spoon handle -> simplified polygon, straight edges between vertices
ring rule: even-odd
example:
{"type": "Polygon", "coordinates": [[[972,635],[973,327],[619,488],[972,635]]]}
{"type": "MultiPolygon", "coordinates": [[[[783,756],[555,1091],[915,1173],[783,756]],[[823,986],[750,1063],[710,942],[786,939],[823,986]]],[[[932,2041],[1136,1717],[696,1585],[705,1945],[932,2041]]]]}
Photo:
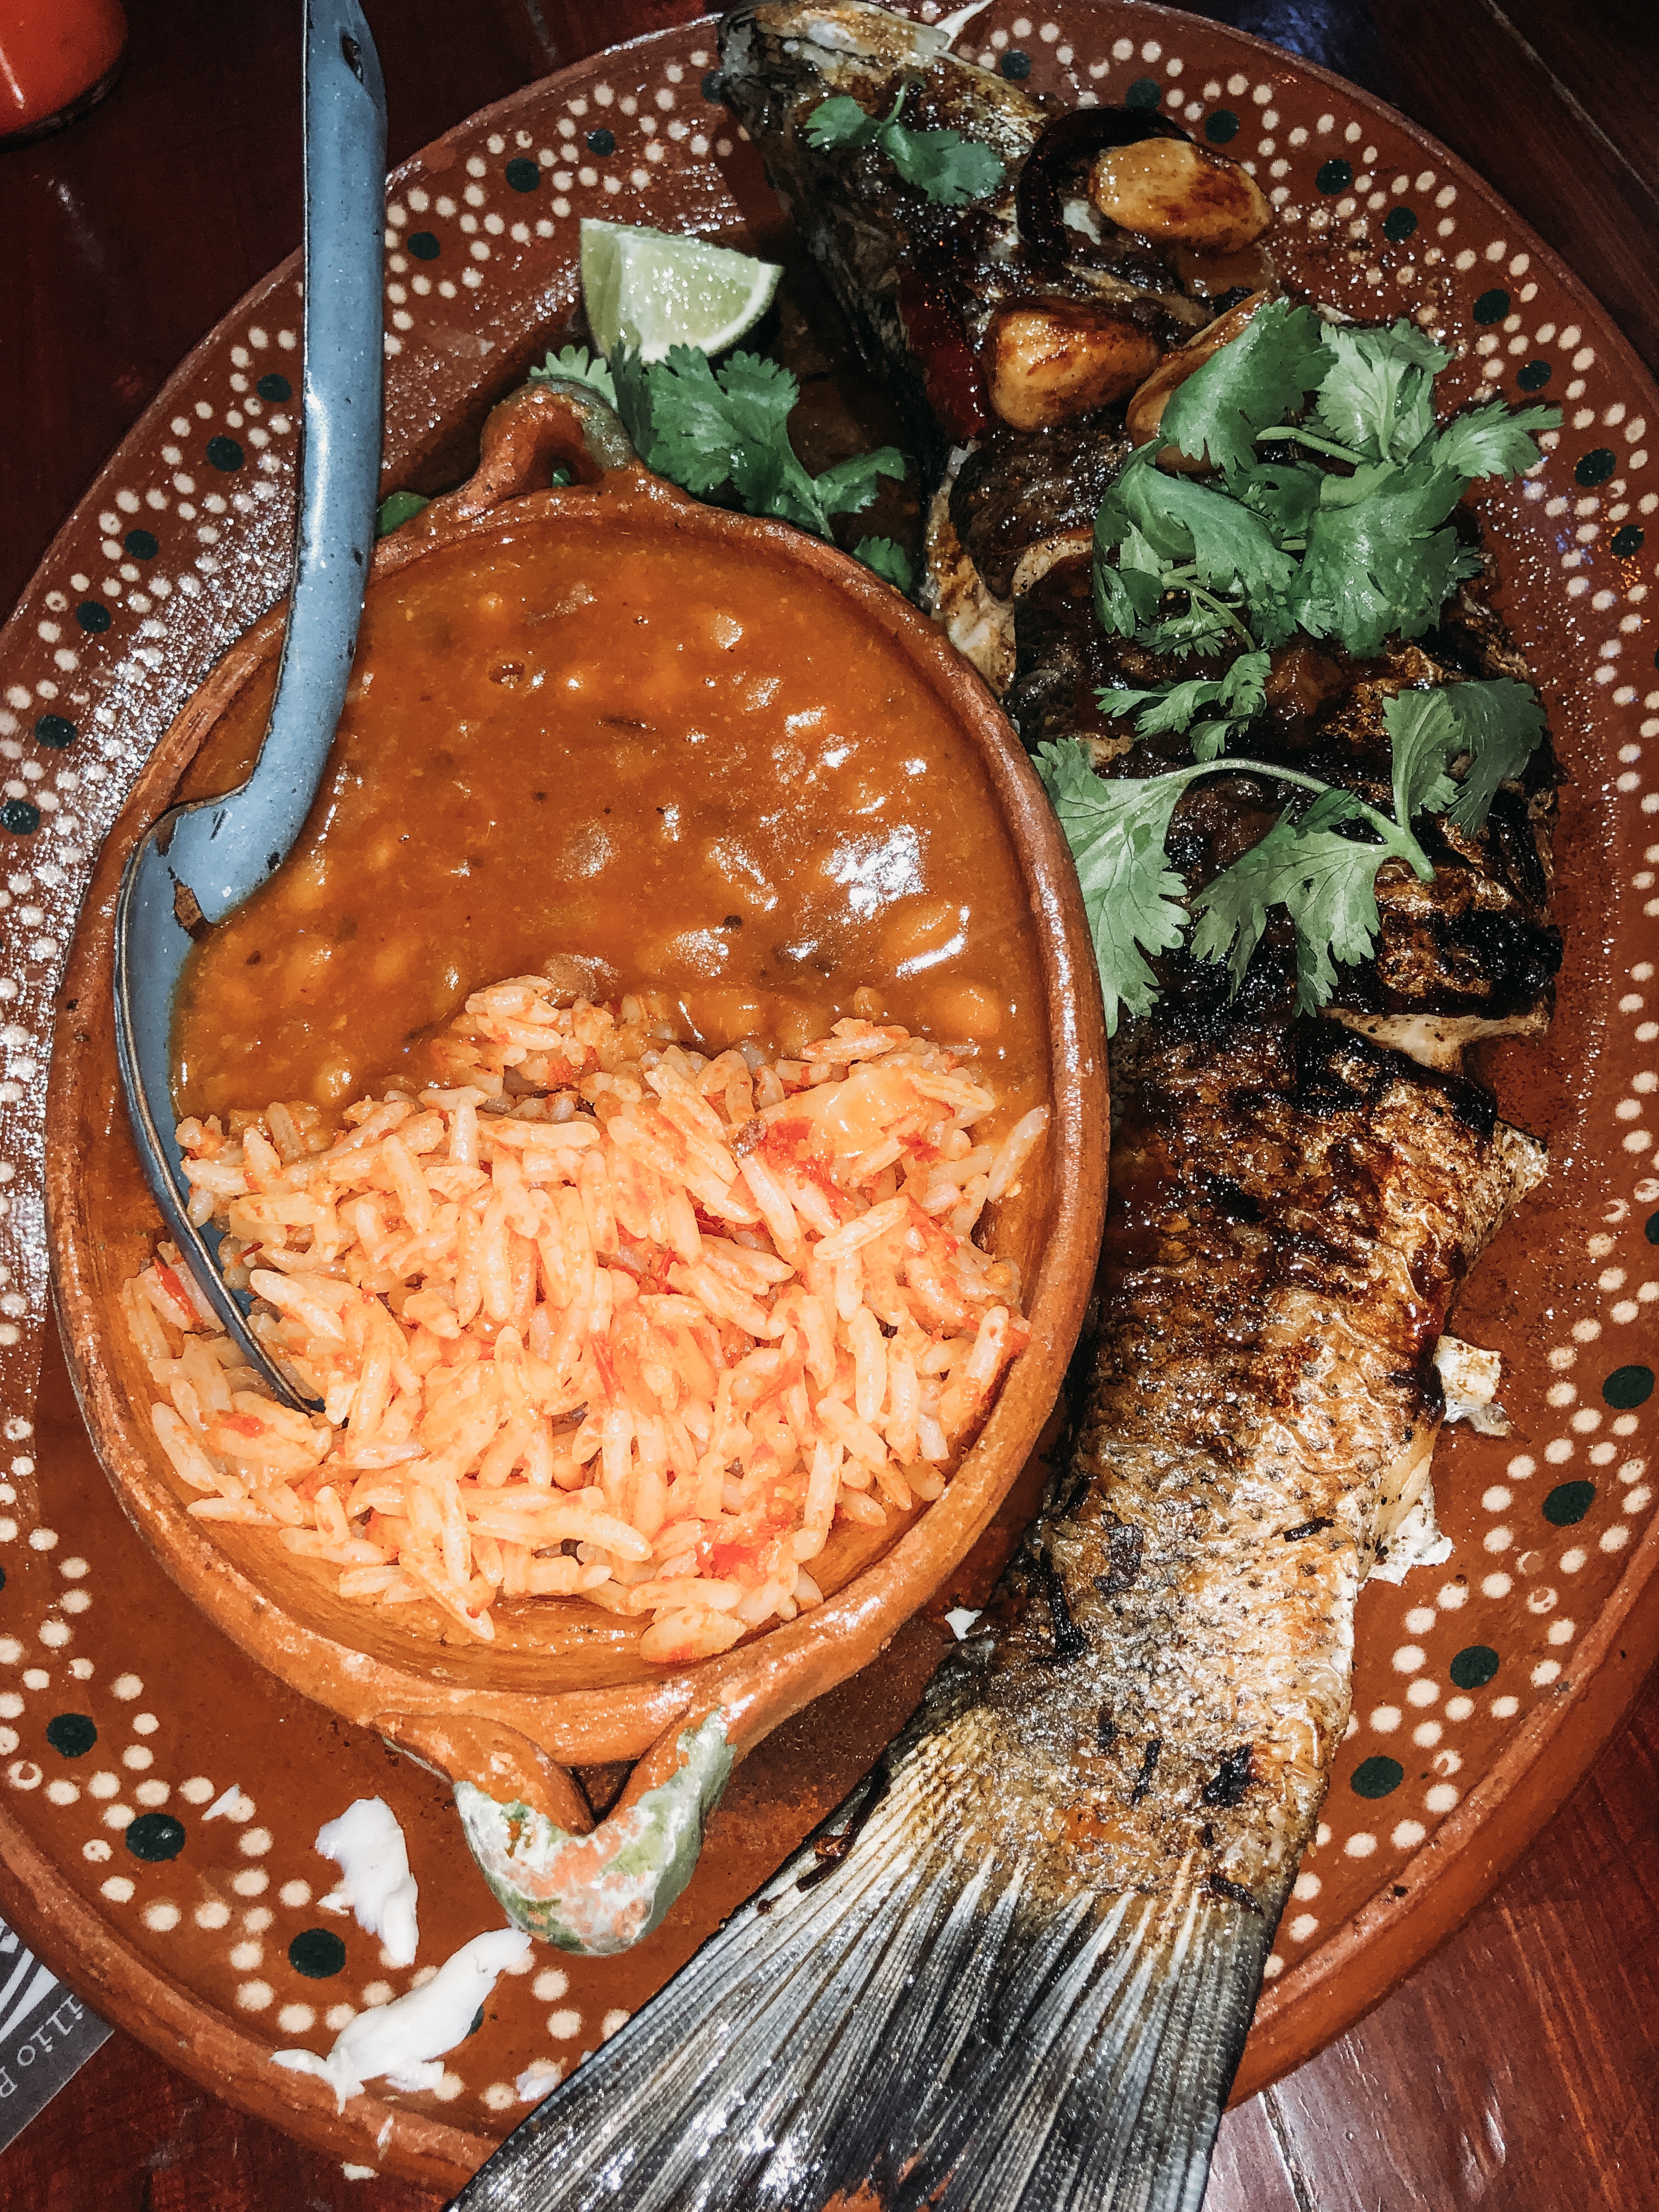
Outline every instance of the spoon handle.
{"type": "Polygon", "coordinates": [[[381,449],[386,105],[380,67],[368,24],[357,0],[307,0],[303,82],[305,168],[303,402],[299,451],[299,506],[293,586],[275,699],[258,761],[238,805],[218,817],[191,885],[206,919],[216,921],[280,864],[297,838],[317,788],[344,702],[374,539],[381,449]]]}

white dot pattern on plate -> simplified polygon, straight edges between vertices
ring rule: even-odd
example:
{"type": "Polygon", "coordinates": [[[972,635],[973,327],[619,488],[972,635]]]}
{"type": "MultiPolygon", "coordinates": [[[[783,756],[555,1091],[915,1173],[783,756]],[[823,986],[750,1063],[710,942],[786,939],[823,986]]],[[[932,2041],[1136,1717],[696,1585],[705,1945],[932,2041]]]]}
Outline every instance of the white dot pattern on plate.
{"type": "MultiPolygon", "coordinates": [[[[33,1454],[31,1346],[47,1323],[39,1160],[53,994],[92,858],[149,750],[201,674],[286,582],[297,431],[298,292],[270,281],[210,340],[195,386],[150,436],[129,441],[52,551],[0,644],[0,1376],[9,1463],[0,1486],[0,1556],[10,1577],[0,1654],[0,1801],[27,1807],[110,1915],[164,1948],[191,1928],[217,1942],[220,2002],[277,2037],[302,2014],[336,2032],[350,2008],[276,1977],[318,1891],[312,1835],[254,1801],[226,1759],[217,1773],[171,1728],[166,1686],[145,1683],[99,1628],[99,1555],[76,1542],[33,1454]],[[128,1832],[143,1818],[188,1825],[190,1867],[214,1892],[179,1903],[179,1862],[136,1856],[128,1832]],[[95,1753],[66,1757],[44,1734],[59,1714],[96,1726],[95,1753]]],[[[1612,760],[1599,828],[1622,912],[1659,918],[1659,788],[1650,769],[1659,719],[1654,665],[1651,426],[1576,303],[1513,235],[1493,233],[1480,197],[1337,90],[1298,97],[1293,75],[1241,57],[1222,32],[1146,27],[1118,8],[1029,16],[997,4],[967,34],[981,59],[1074,100],[1151,100],[1255,171],[1273,199],[1290,253],[1310,239],[1350,313],[1406,315],[1455,353],[1458,392],[1556,401],[1567,418],[1533,478],[1491,496],[1486,510],[1533,548],[1516,580],[1565,609],[1589,720],[1612,760]]],[[[1644,1066],[1614,1095],[1585,1090],[1583,1133],[1611,1179],[1608,1197],[1554,1289],[1543,1383],[1505,1373],[1516,1433],[1443,1447],[1441,1517],[1455,1539],[1452,1559],[1363,1601],[1354,1725],[1314,1851],[1284,1941],[1292,1967],[1338,1931],[1463,1802],[1520,1721],[1571,1688],[1571,1668],[1650,1516],[1647,1401],[1620,1376],[1651,1368],[1659,1258],[1645,1231],[1659,1195],[1652,1170],[1659,1070],[1644,1066]],[[1375,1800],[1355,1798],[1349,1783],[1380,1759],[1401,1777],[1375,1800]]],[[[451,133],[448,167],[405,164],[389,192],[385,254],[390,451],[458,312],[485,325],[530,298],[569,304],[577,223],[587,213],[674,226],[681,179],[695,173],[702,227],[729,226],[738,204],[725,173],[743,142],[702,88],[717,57],[698,28],[520,97],[518,126],[451,133]]],[[[575,2004],[566,1970],[538,1964],[522,1986],[538,2049],[455,2053],[437,2102],[471,2097],[496,2124],[557,2078],[574,2046],[611,2033],[618,2009],[575,2004]]],[[[1654,965],[1625,955],[1605,1011],[1638,1049],[1659,1042],[1654,965]]],[[[358,1989],[365,2006],[391,2001],[394,1984],[371,1979],[358,1989]]]]}

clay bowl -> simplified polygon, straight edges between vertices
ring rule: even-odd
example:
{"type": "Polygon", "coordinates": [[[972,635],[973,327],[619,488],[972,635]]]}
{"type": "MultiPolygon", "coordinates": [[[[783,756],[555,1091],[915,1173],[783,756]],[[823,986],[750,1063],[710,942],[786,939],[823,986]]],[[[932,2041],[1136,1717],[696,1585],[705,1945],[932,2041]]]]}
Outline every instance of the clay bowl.
{"type": "Polygon", "coordinates": [[[1052,1125],[1043,1158],[990,1224],[994,1248],[1019,1261],[1032,1332],[986,1425],[939,1499],[895,1530],[838,1534],[823,1557],[825,1605],[702,1663],[665,1670],[640,1657],[638,1630],[575,1599],[546,1598],[501,1605],[494,1645],[461,1643],[434,1606],[368,1608],[339,1599],[332,1571],[260,1540],[261,1532],[197,1521],[149,1426],[155,1386],[118,1317],[118,1290],[149,1257],[159,1224],[133,1154],[116,1073],[112,1015],[112,909],[123,863],[141,830],[169,805],[228,710],[270,682],[283,635],[277,608],[234,645],[158,745],[103,849],[72,950],[52,1069],[46,1186],[54,1286],[76,1386],[96,1449],[128,1514],[170,1575],[219,1627],[292,1688],[499,1801],[518,1798],[575,1832],[592,1824],[568,1766],[637,1759],[619,1811],[676,1771],[684,1727],[718,1709],[737,1753],[866,1663],[973,1547],[1018,1474],[1054,1406],[1091,1288],[1102,1222],[1106,1167],[1106,1071],[1098,989],[1076,878],[1051,812],[1018,742],[980,680],[926,619],[857,562],[791,527],[697,505],[636,464],[602,467],[583,439],[592,412],[569,396],[538,386],[502,404],[488,422],[475,477],[377,549],[370,599],[410,564],[465,544],[485,548],[541,530],[585,533],[601,575],[608,547],[647,545],[666,562],[690,539],[738,540],[791,592],[850,600],[890,659],[893,682],[940,700],[984,771],[977,798],[1016,861],[1040,945],[1052,1125]],[[559,461],[575,471],[574,485],[548,488],[559,461]]]}

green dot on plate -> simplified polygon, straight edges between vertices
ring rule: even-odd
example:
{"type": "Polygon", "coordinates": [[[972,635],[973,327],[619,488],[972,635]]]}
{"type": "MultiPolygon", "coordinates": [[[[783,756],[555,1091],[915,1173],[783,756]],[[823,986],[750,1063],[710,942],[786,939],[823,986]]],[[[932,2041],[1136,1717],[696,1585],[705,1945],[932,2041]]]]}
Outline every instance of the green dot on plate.
{"type": "Polygon", "coordinates": [[[128,1825],[124,1836],[128,1850],[139,1859],[150,1863],[160,1863],[174,1859],[185,1847],[185,1832],[183,1824],[171,1814],[152,1813],[138,1815],[128,1825]]]}
{"type": "Polygon", "coordinates": [[[84,601],[76,607],[76,620],[79,626],[89,634],[101,634],[111,627],[112,617],[108,609],[98,602],[84,601]]]}
{"type": "Polygon", "coordinates": [[[1481,1688],[1494,1677],[1500,1667],[1499,1653],[1487,1645],[1474,1644],[1462,1650],[1453,1656],[1449,1668],[1449,1679],[1459,1688],[1466,1691],[1481,1688]]]}
{"type": "Polygon", "coordinates": [[[1480,325],[1489,325],[1499,322],[1510,312],[1510,296],[1505,289],[1496,288],[1481,294],[1474,303],[1473,313],[1474,321],[1480,325]]]}
{"type": "Polygon", "coordinates": [[[76,724],[64,716],[50,714],[41,715],[35,723],[34,734],[39,744],[53,750],[65,749],[73,743],[78,733],[76,724]]]}
{"type": "Polygon", "coordinates": [[[93,1720],[84,1714],[66,1712],[57,1715],[47,1723],[45,1733],[51,1747],[65,1758],[78,1758],[88,1752],[98,1741],[98,1730],[93,1720]]]}
{"type": "Polygon", "coordinates": [[[262,399],[275,404],[286,402],[292,398],[292,387],[289,380],[278,373],[272,372],[261,376],[257,382],[256,390],[262,399]]]}
{"type": "Polygon", "coordinates": [[[540,170],[538,163],[532,158],[516,157],[507,164],[504,172],[506,180],[515,191],[527,193],[538,188],[540,181],[540,170]]]}
{"type": "Polygon", "coordinates": [[[1588,1480],[1576,1480],[1560,1485],[1551,1491],[1543,1502],[1542,1511],[1547,1521],[1555,1527],[1571,1526],[1581,1522],[1590,1510],[1596,1494],[1595,1484],[1588,1480]]]}
{"type": "Polygon", "coordinates": [[[1323,196],[1333,196],[1346,190],[1352,181],[1353,174],[1352,165],[1342,157],[1333,157],[1322,166],[1316,177],[1316,188],[1323,196]]]}
{"type": "Polygon", "coordinates": [[[1517,374],[1516,381],[1520,390],[1529,393],[1542,389],[1550,380],[1553,373],[1551,364],[1542,360],[1534,360],[1523,365],[1517,374]]]}
{"type": "Polygon", "coordinates": [[[1206,118],[1205,125],[1205,136],[1211,143],[1219,144],[1228,143],[1237,134],[1240,125],[1237,112],[1225,109],[1218,109],[1206,118]]]}
{"type": "Polygon", "coordinates": [[[21,836],[31,835],[39,829],[41,816],[39,808],[27,799],[9,799],[0,805],[0,825],[11,833],[21,836]]]}
{"type": "Polygon", "coordinates": [[[336,1932],[318,1926],[302,1930],[293,1938],[288,1948],[289,1963],[301,1975],[313,1979],[328,1978],[341,1972],[345,1963],[346,1951],[343,1940],[336,1932]]]}
{"type": "Polygon", "coordinates": [[[615,154],[617,143],[615,135],[608,127],[599,126],[587,132],[586,142],[589,149],[603,159],[615,154]]]}
{"type": "Polygon", "coordinates": [[[1022,82],[1030,77],[1031,65],[1029,55],[1019,49],[1012,48],[1002,56],[1000,64],[1000,72],[1008,81],[1022,82]]]}
{"type": "Polygon", "coordinates": [[[1162,88],[1157,81],[1149,77],[1142,77],[1131,83],[1124,95],[1124,105],[1133,110],[1152,111],[1160,106],[1163,95],[1162,88]]]}
{"type": "Polygon", "coordinates": [[[1659,1210],[1648,1217],[1644,1228],[1645,1239],[1651,1244],[1659,1245],[1659,1210]]]}
{"type": "Polygon", "coordinates": [[[1418,217],[1413,210],[1407,207],[1395,207],[1385,217],[1382,227],[1384,234],[1390,241],[1400,242],[1412,235],[1418,228],[1418,217]]]}
{"type": "Polygon", "coordinates": [[[1645,1364],[1633,1364],[1620,1367],[1608,1375],[1602,1385],[1603,1401],[1615,1409],[1629,1410],[1644,1403],[1653,1392],[1655,1379],[1653,1370],[1645,1364]]]}
{"type": "Polygon", "coordinates": [[[243,467],[244,459],[243,449],[235,440],[223,435],[216,435],[209,440],[205,450],[207,460],[216,469],[224,472],[234,472],[243,467]]]}
{"type": "Polygon", "coordinates": [[[1576,465],[1574,472],[1576,481],[1582,485],[1591,486],[1601,483],[1613,475],[1617,466],[1616,454],[1608,447],[1594,448],[1583,455],[1576,465]]]}
{"type": "Polygon", "coordinates": [[[1644,532],[1638,526],[1628,525],[1616,532],[1610,541],[1611,550],[1616,557],[1622,559],[1632,557],[1640,550],[1644,542],[1644,532]]]}
{"type": "Polygon", "coordinates": [[[439,258],[441,248],[440,241],[434,234],[428,231],[423,230],[410,234],[406,241],[408,252],[419,260],[432,260],[439,258]]]}
{"type": "Polygon", "coordinates": [[[1404,1770],[1399,1761],[1382,1754],[1375,1754],[1362,1761],[1351,1778],[1351,1786],[1355,1793],[1366,1799],[1379,1799],[1393,1792],[1404,1779],[1404,1770]]]}
{"type": "Polygon", "coordinates": [[[483,2027],[485,2015],[485,2007],[482,2002],[478,2007],[467,2033],[469,2037],[477,2033],[483,2027]]]}
{"type": "Polygon", "coordinates": [[[126,532],[124,541],[125,550],[136,560],[146,560],[155,557],[159,550],[159,542],[153,533],[141,527],[136,527],[126,532]]]}

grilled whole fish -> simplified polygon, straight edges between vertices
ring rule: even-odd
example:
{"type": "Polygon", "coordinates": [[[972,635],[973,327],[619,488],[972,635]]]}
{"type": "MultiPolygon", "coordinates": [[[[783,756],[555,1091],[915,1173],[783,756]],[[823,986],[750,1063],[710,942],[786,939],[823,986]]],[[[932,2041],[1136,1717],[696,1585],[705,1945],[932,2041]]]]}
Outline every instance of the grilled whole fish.
{"type": "MultiPolygon", "coordinates": [[[[1110,1197],[1097,1341],[1068,1455],[979,1631],[935,1676],[916,1717],[860,1790],[678,1977],[526,2122],[459,2203],[635,2212],[1194,2212],[1273,1936],[1348,1719],[1354,1608],[1359,1587],[1407,1505],[1420,1490],[1444,1406],[1434,1354],[1463,1274],[1544,1167],[1541,1149],[1461,1073],[1461,1046],[1547,1019],[1559,943],[1547,919],[1553,766],[1547,755],[1477,837],[1438,824],[1436,882],[1397,892],[1380,878],[1379,954],[1344,981],[1326,1018],[1295,1018],[1291,948],[1270,932],[1237,1000],[1224,976],[1178,955],[1161,963],[1164,996],[1115,1054],[1110,1197]]],[[[744,7],[726,20],[721,45],[728,93],[872,360],[925,420],[917,442],[939,476],[935,549],[971,605],[1008,616],[992,673],[1029,736],[1080,731],[1104,774],[1146,774],[1169,763],[1092,707],[1096,684],[1172,672],[1099,633],[1089,611],[1086,525],[1129,445],[1121,406],[1083,408],[1036,429],[994,418],[951,349],[958,337],[981,366],[1000,307],[1058,278],[1052,251],[1034,268],[1010,190],[988,210],[938,210],[907,196],[872,154],[825,155],[802,126],[818,104],[849,92],[872,114],[917,78],[915,115],[995,143],[1012,167],[1036,146],[1041,112],[937,36],[848,0],[744,7]],[[906,276],[923,253],[951,321],[916,307],[906,276]],[[966,435],[951,411],[964,388],[985,405],[966,435]]],[[[1477,586],[1417,645],[1391,647],[1377,662],[1295,647],[1278,656],[1256,756],[1384,796],[1389,781],[1382,703],[1402,684],[1520,670],[1477,586]]],[[[1210,780],[1178,814],[1171,849],[1195,884],[1276,817],[1284,788],[1263,775],[1210,780]]],[[[1177,254],[1100,231],[1113,283],[1139,283],[1144,328],[1186,282],[1177,254]]]]}

